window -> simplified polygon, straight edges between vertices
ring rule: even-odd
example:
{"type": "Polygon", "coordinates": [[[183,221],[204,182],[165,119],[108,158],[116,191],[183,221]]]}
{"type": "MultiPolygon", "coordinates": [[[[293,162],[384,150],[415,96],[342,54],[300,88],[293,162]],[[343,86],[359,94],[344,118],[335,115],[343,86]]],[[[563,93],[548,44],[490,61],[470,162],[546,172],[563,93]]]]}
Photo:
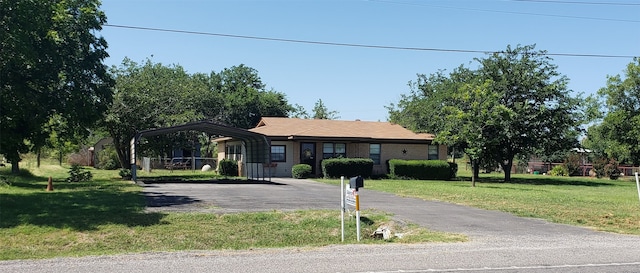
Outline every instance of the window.
{"type": "Polygon", "coordinates": [[[225,158],[237,161],[241,161],[242,151],[241,145],[231,145],[227,144],[225,148],[225,158]]]}
{"type": "Polygon", "coordinates": [[[271,161],[274,162],[286,162],[286,146],[282,145],[272,145],[271,148],[271,161]]]}
{"type": "Polygon", "coordinates": [[[438,145],[429,145],[428,148],[428,159],[431,160],[435,160],[439,159],[438,148],[439,148],[438,145]]]}
{"type": "Polygon", "coordinates": [[[323,159],[332,158],[336,158],[341,157],[346,158],[346,144],[342,143],[323,143],[323,159]]]}
{"type": "Polygon", "coordinates": [[[381,157],[381,144],[370,144],[369,158],[373,160],[375,166],[376,165],[380,165],[381,157]]]}

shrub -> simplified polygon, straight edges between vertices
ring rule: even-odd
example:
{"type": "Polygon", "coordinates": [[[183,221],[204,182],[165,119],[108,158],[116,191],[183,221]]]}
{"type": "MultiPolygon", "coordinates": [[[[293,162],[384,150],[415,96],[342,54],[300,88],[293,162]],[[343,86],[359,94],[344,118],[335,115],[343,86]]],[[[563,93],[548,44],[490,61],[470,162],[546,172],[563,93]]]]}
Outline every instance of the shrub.
{"type": "MultiPolygon", "coordinates": [[[[447,180],[452,178],[453,170],[452,171],[453,165],[446,161],[442,160],[407,160],[393,159],[389,161],[390,167],[390,175],[393,177],[404,177],[423,180],[447,180]]],[[[456,168],[457,164],[455,164],[456,168]]]]}
{"type": "Polygon", "coordinates": [[[224,159],[219,162],[218,166],[218,170],[221,175],[226,176],[238,176],[238,162],[234,160],[226,159],[224,159]]]}
{"type": "Polygon", "coordinates": [[[86,170],[81,166],[77,164],[73,164],[70,169],[68,173],[69,173],[69,177],[65,180],[68,182],[78,182],[91,181],[93,177],[91,172],[88,170],[86,170]]]}
{"type": "Polygon", "coordinates": [[[119,174],[123,179],[127,179],[132,177],[132,173],[130,169],[123,168],[119,170],[119,174]]]}
{"type": "Polygon", "coordinates": [[[335,158],[331,159],[326,159],[322,161],[322,170],[325,178],[337,178],[341,176],[349,177],[360,176],[367,178],[371,176],[373,169],[373,160],[366,158],[335,158]]]}
{"type": "Polygon", "coordinates": [[[96,168],[106,170],[116,170],[119,166],[119,159],[116,151],[114,147],[109,146],[109,147],[101,151],[97,154],[97,157],[96,168]]]}
{"type": "Polygon", "coordinates": [[[618,163],[615,159],[611,159],[608,164],[605,165],[604,170],[604,174],[613,180],[617,180],[620,176],[621,172],[619,168],[618,169],[619,165],[618,163]]]}
{"type": "Polygon", "coordinates": [[[457,177],[458,165],[457,163],[451,162],[447,162],[449,163],[450,171],[450,179],[457,177]]]}
{"type": "Polygon", "coordinates": [[[563,165],[555,165],[549,173],[552,176],[569,176],[569,172],[570,173],[567,167],[563,165]]]}
{"type": "Polygon", "coordinates": [[[312,168],[310,165],[306,164],[297,164],[292,167],[292,177],[294,178],[301,179],[310,177],[312,174],[312,168]]]}
{"type": "Polygon", "coordinates": [[[582,158],[579,154],[571,153],[572,154],[568,155],[564,162],[564,165],[570,176],[575,176],[580,175],[580,170],[582,158]]]}
{"type": "Polygon", "coordinates": [[[593,171],[594,171],[597,178],[602,178],[604,175],[605,177],[605,167],[607,164],[607,159],[603,158],[598,158],[593,161],[593,171]]]}

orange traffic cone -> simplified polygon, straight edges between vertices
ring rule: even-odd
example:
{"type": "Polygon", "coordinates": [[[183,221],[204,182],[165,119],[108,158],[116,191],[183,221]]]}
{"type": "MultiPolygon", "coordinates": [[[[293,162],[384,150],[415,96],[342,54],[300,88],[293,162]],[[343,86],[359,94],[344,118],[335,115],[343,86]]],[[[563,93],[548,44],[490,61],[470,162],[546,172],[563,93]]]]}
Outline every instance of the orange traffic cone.
{"type": "Polygon", "coordinates": [[[53,191],[52,178],[53,177],[49,177],[48,182],[48,183],[46,191],[53,191]]]}

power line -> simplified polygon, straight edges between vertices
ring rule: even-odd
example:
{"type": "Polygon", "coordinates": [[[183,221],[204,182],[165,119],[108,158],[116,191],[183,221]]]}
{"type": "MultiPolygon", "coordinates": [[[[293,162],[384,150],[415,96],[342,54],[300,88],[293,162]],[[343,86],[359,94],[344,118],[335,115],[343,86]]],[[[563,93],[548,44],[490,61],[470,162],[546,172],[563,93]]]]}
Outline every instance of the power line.
{"type": "Polygon", "coordinates": [[[554,17],[561,18],[578,19],[587,20],[610,21],[615,22],[640,23],[640,20],[621,19],[611,18],[588,17],[584,16],[559,15],[553,14],[532,13],[528,12],[503,11],[473,8],[434,5],[422,3],[412,3],[395,1],[385,0],[370,0],[368,1],[393,4],[410,5],[417,6],[432,7],[446,9],[451,9],[472,11],[481,12],[501,13],[506,14],[526,15],[533,16],[554,17]]]}
{"type": "MultiPolygon", "coordinates": [[[[307,44],[352,47],[381,49],[419,51],[449,52],[458,53],[481,53],[485,54],[504,53],[501,51],[471,50],[457,49],[430,48],[375,45],[366,44],[344,43],[319,41],[303,40],[254,36],[216,33],[181,30],[133,26],[106,24],[103,25],[106,27],[120,28],[127,29],[175,33],[197,35],[213,36],[222,37],[269,41],[307,44]]],[[[636,56],[624,55],[590,54],[560,53],[547,53],[544,55],[553,56],[576,57],[618,58],[632,58],[636,56]]]]}
{"type": "Polygon", "coordinates": [[[548,3],[569,4],[574,4],[595,5],[600,5],[619,6],[640,6],[640,3],[633,3],[611,2],[597,2],[575,1],[568,1],[546,0],[510,0],[508,1],[523,2],[531,2],[548,3]]]}

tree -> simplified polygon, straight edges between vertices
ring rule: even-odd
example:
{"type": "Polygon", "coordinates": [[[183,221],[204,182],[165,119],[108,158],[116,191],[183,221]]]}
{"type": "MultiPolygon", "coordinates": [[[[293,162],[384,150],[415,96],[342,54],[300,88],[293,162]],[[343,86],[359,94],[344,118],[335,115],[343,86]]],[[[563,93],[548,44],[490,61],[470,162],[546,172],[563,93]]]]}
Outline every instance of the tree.
{"type": "Polygon", "coordinates": [[[0,76],[2,80],[0,96],[0,130],[2,134],[0,141],[0,153],[4,154],[12,165],[12,172],[17,173],[19,169],[20,154],[29,150],[27,143],[33,143],[38,149],[45,141],[46,135],[40,132],[55,114],[76,133],[87,134],[86,127],[91,125],[100,118],[111,98],[111,80],[102,62],[108,55],[106,51],[107,43],[103,38],[94,35],[106,21],[106,16],[99,8],[100,2],[96,0],[58,1],[15,0],[13,1],[0,1],[0,20],[0,76]]]}
{"type": "MultiPolygon", "coordinates": [[[[243,65],[227,68],[219,73],[213,72],[206,74],[201,73],[189,74],[179,65],[168,66],[148,60],[143,64],[138,64],[126,58],[120,67],[115,67],[111,70],[116,79],[114,100],[105,119],[105,125],[113,138],[122,167],[128,166],[129,141],[139,131],[154,128],[167,127],[202,120],[213,120],[232,126],[248,129],[254,127],[263,116],[287,116],[292,109],[288,103],[284,94],[272,90],[266,91],[256,71],[243,65]]],[[[175,147],[191,147],[196,141],[208,141],[209,137],[195,132],[182,132],[168,135],[151,137],[139,146],[140,150],[153,155],[169,155],[175,147]]]]}
{"type": "Polygon", "coordinates": [[[601,122],[590,127],[587,134],[587,140],[585,145],[592,149],[597,153],[610,158],[615,158],[619,161],[635,164],[640,164],[640,57],[635,57],[632,62],[626,66],[624,79],[619,75],[607,77],[607,85],[598,91],[598,95],[604,98],[604,102],[594,97],[589,98],[598,102],[591,105],[591,112],[602,112],[595,118],[602,118],[601,122]]]}
{"type": "MultiPolygon", "coordinates": [[[[208,90],[207,83],[198,74],[194,79],[180,65],[167,66],[147,60],[144,64],[140,65],[126,58],[118,68],[112,67],[112,73],[117,81],[114,90],[114,99],[104,120],[104,125],[114,140],[114,145],[123,168],[128,165],[129,149],[129,143],[138,131],[154,128],[160,128],[199,120],[204,118],[202,112],[203,102],[212,103],[208,106],[217,109],[221,104],[214,94],[208,90]]],[[[166,151],[176,139],[168,137],[154,138],[146,148],[155,150],[158,155],[166,151]]]]}
{"type": "Polygon", "coordinates": [[[321,99],[317,99],[319,100],[315,103],[313,110],[312,109],[313,113],[312,119],[337,119],[341,117],[337,116],[338,112],[336,111],[330,111],[324,104],[321,99]]]}
{"type": "Polygon", "coordinates": [[[263,116],[272,116],[287,117],[294,109],[288,103],[284,94],[273,90],[265,91],[265,86],[255,69],[242,65],[224,69],[219,73],[212,72],[210,78],[210,91],[219,94],[219,97],[223,103],[216,114],[208,117],[235,127],[247,129],[252,128],[257,125],[260,120],[263,116]]]}
{"type": "Polygon", "coordinates": [[[500,121],[508,118],[513,115],[513,111],[500,104],[500,98],[499,94],[490,89],[492,84],[489,79],[483,82],[470,81],[463,85],[450,97],[452,103],[442,109],[445,119],[445,123],[434,141],[445,143],[447,142],[458,143],[464,143],[464,150],[470,159],[473,167],[472,186],[474,186],[479,173],[479,167],[481,160],[491,159],[493,154],[500,144],[494,136],[501,129],[500,121]]]}
{"type": "Polygon", "coordinates": [[[509,45],[506,51],[492,54],[489,58],[476,59],[480,65],[479,70],[473,71],[460,67],[447,77],[439,73],[422,79],[428,79],[421,84],[422,94],[413,92],[411,96],[405,96],[397,108],[391,107],[390,117],[409,124],[400,124],[416,130],[426,128],[437,134],[436,141],[450,145],[455,144],[460,145],[474,162],[474,177],[477,176],[477,160],[494,161],[500,163],[505,173],[505,181],[509,181],[511,167],[516,156],[527,156],[533,153],[572,148],[583,117],[579,105],[580,99],[571,97],[566,87],[568,79],[557,72],[549,57],[542,51],[534,51],[535,46],[519,46],[513,49],[509,45]],[[402,118],[397,118],[400,113],[414,116],[402,118]],[[431,119],[435,121],[424,122],[423,119],[431,119]]]}
{"type": "Polygon", "coordinates": [[[298,104],[295,104],[293,105],[293,109],[290,113],[289,117],[293,118],[297,118],[306,119],[310,118],[310,117],[305,108],[302,106],[298,104]]]}

